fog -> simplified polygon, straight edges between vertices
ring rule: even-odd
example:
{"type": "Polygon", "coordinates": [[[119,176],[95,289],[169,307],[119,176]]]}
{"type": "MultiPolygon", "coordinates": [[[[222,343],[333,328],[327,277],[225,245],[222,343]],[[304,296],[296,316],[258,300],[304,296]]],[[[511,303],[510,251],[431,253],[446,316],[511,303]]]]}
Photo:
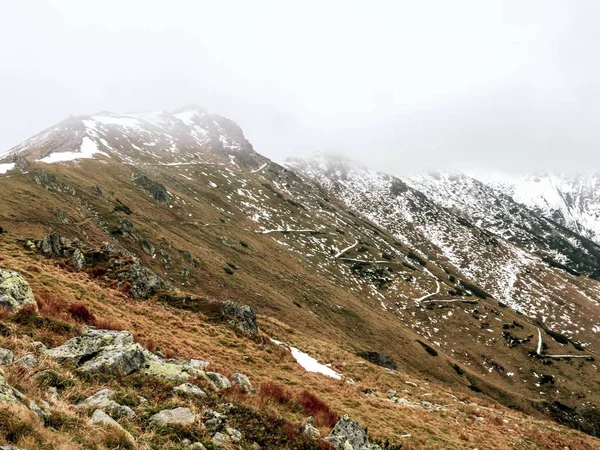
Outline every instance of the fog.
{"type": "Polygon", "coordinates": [[[137,112],[175,109],[192,103],[236,121],[259,152],[278,161],[319,151],[338,153],[396,174],[435,168],[499,170],[587,170],[600,166],[600,83],[600,3],[593,1],[410,1],[368,2],[336,1],[321,2],[207,1],[30,1],[4,0],[0,6],[0,153],[70,115],[90,114],[102,111],[137,112]]]}

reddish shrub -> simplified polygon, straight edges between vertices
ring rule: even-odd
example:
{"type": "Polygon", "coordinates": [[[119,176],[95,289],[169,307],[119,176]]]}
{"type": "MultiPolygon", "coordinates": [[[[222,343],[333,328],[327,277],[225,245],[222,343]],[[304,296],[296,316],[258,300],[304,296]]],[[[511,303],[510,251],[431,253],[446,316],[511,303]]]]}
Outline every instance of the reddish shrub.
{"type": "Polygon", "coordinates": [[[72,318],[80,322],[84,323],[88,325],[96,325],[96,320],[95,316],[91,313],[87,307],[81,304],[76,303],[71,305],[68,310],[72,318]]]}
{"type": "Polygon", "coordinates": [[[291,402],[293,398],[292,392],[284,386],[278,383],[269,380],[261,383],[259,390],[260,393],[263,397],[271,399],[278,403],[282,404],[291,402]]]}
{"type": "Polygon", "coordinates": [[[48,291],[35,294],[36,301],[41,312],[48,316],[57,318],[58,317],[62,317],[67,310],[69,305],[60,297],[48,291]]]}
{"type": "Polygon", "coordinates": [[[330,409],[328,405],[311,392],[304,390],[298,395],[297,402],[304,408],[306,415],[312,415],[319,426],[333,427],[337,422],[339,418],[339,415],[330,409]]]}
{"type": "Polygon", "coordinates": [[[99,278],[103,276],[107,273],[107,269],[105,267],[97,266],[99,267],[94,267],[90,269],[89,268],[89,272],[92,277],[99,278]]]}

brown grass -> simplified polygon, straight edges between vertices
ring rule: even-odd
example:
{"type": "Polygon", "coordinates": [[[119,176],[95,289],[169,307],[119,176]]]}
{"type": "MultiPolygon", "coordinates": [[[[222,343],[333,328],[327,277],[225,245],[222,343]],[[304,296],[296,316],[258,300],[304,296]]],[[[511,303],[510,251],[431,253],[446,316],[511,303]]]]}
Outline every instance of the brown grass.
{"type": "Polygon", "coordinates": [[[294,398],[293,392],[284,386],[276,382],[271,380],[261,382],[259,389],[259,393],[263,398],[271,400],[279,404],[288,404],[292,402],[294,398]]]}
{"type": "Polygon", "coordinates": [[[303,390],[297,397],[297,402],[304,408],[305,414],[313,416],[318,426],[332,428],[337,422],[339,418],[339,415],[330,409],[328,405],[313,393],[306,390],[303,390]]]}

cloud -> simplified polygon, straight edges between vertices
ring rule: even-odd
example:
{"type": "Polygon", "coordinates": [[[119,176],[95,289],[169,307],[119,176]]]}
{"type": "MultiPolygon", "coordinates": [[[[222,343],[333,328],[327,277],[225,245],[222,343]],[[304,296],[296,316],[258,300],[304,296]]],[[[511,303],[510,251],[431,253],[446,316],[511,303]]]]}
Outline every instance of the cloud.
{"type": "Polygon", "coordinates": [[[238,121],[257,150],[276,160],[323,150],[341,153],[384,170],[402,173],[431,168],[474,168],[510,170],[551,169],[587,169],[600,163],[599,143],[600,55],[597,51],[599,8],[597,2],[519,1],[459,1],[319,2],[233,1],[211,2],[187,1],[111,1],[95,2],[41,0],[29,2],[7,1],[0,6],[0,98],[0,152],[70,115],[89,114],[105,110],[118,112],[168,110],[192,103],[238,121]]]}

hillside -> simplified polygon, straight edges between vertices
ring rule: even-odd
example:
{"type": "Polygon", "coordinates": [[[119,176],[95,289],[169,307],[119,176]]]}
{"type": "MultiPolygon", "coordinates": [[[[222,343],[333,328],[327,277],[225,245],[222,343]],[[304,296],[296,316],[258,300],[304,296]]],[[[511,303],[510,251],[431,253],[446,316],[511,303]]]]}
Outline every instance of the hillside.
{"type": "MultiPolygon", "coordinates": [[[[497,209],[497,227],[482,223],[393,177],[343,161],[294,162],[285,168],[256,153],[237,124],[194,107],[171,113],[117,115],[108,113],[68,119],[12,149],[0,162],[1,268],[22,274],[36,293],[39,312],[2,318],[7,330],[0,347],[11,348],[17,358],[28,353],[31,340],[53,347],[82,332],[83,319],[71,309],[75,303],[92,313],[96,327],[130,331],[146,349],[176,360],[209,360],[213,371],[229,376],[242,371],[257,389],[256,395],[229,388],[206,398],[179,400],[166,394],[175,383],[138,374],[87,378],[43,355],[36,367],[4,366],[7,381],[35,401],[49,400],[33,380],[46,367],[62,371],[74,384],[50,404],[50,415],[65,416],[66,425],[35,425],[39,448],[93,448],[81,430],[95,429],[72,403],[106,386],[129,397],[138,389],[149,404],[132,404],[137,416],[119,421],[134,438],[133,448],[180,448],[184,437],[211,445],[211,427],[191,425],[176,433],[149,426],[149,415],[167,406],[187,406],[200,417],[213,408],[230,415],[243,438],[225,445],[254,448],[327,448],[325,441],[312,441],[299,432],[311,414],[324,437],[343,413],[360,422],[385,449],[399,444],[406,448],[595,448],[597,439],[549,421],[553,420],[598,436],[599,375],[594,361],[598,321],[597,245],[522,208],[517,221],[509,200],[497,209]],[[249,337],[215,312],[226,299],[250,307],[257,313],[260,333],[249,337]],[[309,393],[320,400],[304,407],[309,393]],[[291,353],[271,339],[293,346],[291,353]],[[299,362],[322,373],[307,372],[299,362]],[[306,354],[327,366],[307,361],[306,354]]],[[[1,437],[26,449],[27,437],[14,438],[0,427],[1,437]]],[[[95,448],[119,448],[106,440],[98,439],[95,448]]]]}

